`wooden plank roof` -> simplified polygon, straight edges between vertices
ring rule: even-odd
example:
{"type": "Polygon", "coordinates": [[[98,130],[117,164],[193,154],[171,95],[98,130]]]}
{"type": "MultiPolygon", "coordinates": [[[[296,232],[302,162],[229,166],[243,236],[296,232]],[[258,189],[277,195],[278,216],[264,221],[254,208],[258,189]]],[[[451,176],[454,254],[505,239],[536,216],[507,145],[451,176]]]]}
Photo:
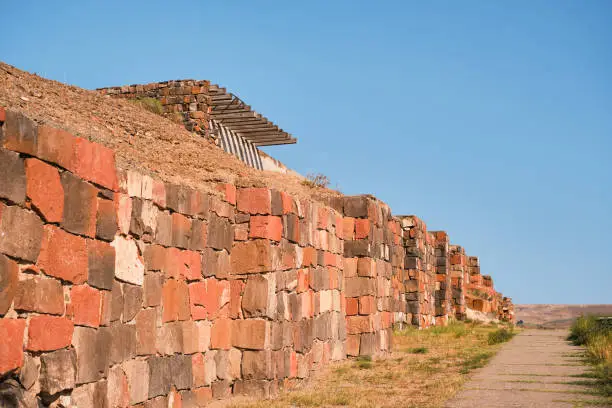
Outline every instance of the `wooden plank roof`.
{"type": "Polygon", "coordinates": [[[288,144],[293,144],[297,142],[296,138],[276,125],[265,117],[252,110],[252,108],[244,103],[240,98],[217,85],[211,84],[209,89],[209,93],[211,98],[211,105],[210,118],[222,124],[230,129],[240,136],[248,140],[256,146],[288,144]]]}

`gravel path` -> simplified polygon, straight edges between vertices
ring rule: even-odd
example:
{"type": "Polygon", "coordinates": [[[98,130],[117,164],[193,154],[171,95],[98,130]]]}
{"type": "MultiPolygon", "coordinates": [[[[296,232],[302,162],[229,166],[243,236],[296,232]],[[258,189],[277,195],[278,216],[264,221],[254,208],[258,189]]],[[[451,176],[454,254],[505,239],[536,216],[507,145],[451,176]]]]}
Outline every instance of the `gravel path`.
{"type": "Polygon", "coordinates": [[[589,401],[597,398],[583,393],[588,391],[587,387],[567,383],[585,379],[571,376],[584,373],[587,369],[575,354],[583,349],[568,344],[565,340],[568,331],[560,330],[526,330],[518,335],[503,347],[487,366],[477,371],[457,395],[446,403],[445,408],[472,408],[519,407],[556,408],[589,407],[589,401]]]}

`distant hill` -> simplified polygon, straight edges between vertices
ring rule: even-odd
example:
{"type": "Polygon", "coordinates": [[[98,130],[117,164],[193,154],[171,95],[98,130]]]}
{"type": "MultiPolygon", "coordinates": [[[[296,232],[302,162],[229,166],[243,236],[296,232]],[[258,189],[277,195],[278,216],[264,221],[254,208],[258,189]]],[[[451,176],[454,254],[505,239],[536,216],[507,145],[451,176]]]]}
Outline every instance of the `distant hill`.
{"type": "Polygon", "coordinates": [[[564,328],[569,327],[576,318],[582,315],[590,314],[612,316],[612,304],[586,305],[548,304],[521,304],[515,306],[515,311],[516,321],[522,320],[526,325],[533,326],[540,325],[549,328],[564,328]]]}

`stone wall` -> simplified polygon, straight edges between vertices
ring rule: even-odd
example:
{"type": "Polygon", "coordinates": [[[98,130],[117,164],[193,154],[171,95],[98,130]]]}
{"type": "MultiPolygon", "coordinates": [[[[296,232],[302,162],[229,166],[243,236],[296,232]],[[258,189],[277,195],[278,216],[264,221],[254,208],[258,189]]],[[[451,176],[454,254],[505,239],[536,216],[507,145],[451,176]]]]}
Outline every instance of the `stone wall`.
{"type": "MultiPolygon", "coordinates": [[[[415,216],[393,217],[388,206],[370,196],[340,197],[325,204],[265,188],[240,188],[227,184],[215,185],[217,194],[208,194],[182,185],[166,183],[149,175],[116,168],[112,150],[58,129],[35,123],[17,112],[0,108],[0,337],[0,377],[17,385],[13,392],[22,394],[27,407],[39,403],[57,407],[156,406],[205,406],[210,400],[241,394],[267,397],[309,375],[323,365],[349,356],[382,354],[391,348],[392,325],[413,324],[422,327],[445,323],[461,304],[450,292],[462,284],[452,280],[453,251],[445,232],[428,233],[425,224],[415,216]]],[[[484,278],[479,287],[498,296],[484,278]]],[[[510,311],[508,301],[499,310],[510,311]]]]}

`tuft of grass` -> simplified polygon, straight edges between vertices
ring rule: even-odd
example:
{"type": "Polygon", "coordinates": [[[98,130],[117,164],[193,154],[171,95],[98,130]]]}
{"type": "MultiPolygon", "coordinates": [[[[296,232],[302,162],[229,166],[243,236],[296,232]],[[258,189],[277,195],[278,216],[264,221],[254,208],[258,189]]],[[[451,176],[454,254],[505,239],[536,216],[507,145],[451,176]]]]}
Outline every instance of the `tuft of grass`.
{"type": "Polygon", "coordinates": [[[371,356],[358,356],[356,360],[356,366],[361,369],[371,369],[373,366],[373,364],[371,356]]]}
{"type": "Polygon", "coordinates": [[[328,188],[330,181],[328,177],[320,173],[310,173],[306,175],[306,179],[302,181],[303,185],[313,188],[328,188]]]}
{"type": "Polygon", "coordinates": [[[514,337],[515,333],[511,330],[504,328],[503,328],[490,332],[488,335],[488,344],[491,345],[503,343],[508,341],[514,337]]]}
{"type": "Polygon", "coordinates": [[[429,350],[425,347],[416,347],[414,348],[409,348],[408,351],[409,353],[414,354],[426,354],[428,351],[429,350]]]}
{"type": "Polygon", "coordinates": [[[466,360],[462,361],[460,364],[461,370],[460,368],[460,373],[467,374],[471,371],[478,368],[484,367],[492,357],[494,353],[490,351],[484,351],[476,354],[466,360]]]}
{"type": "Polygon", "coordinates": [[[151,112],[159,115],[163,115],[163,107],[161,103],[158,99],[150,97],[143,97],[139,98],[130,100],[137,105],[151,112]]]}

